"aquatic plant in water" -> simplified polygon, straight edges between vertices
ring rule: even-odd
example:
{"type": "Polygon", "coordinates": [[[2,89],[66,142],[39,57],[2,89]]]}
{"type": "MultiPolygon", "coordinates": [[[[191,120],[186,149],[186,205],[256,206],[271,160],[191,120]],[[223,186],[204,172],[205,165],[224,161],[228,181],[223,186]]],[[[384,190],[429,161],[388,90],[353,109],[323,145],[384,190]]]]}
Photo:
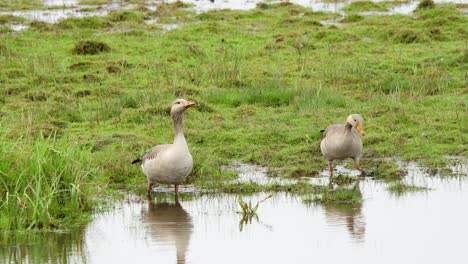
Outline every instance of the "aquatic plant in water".
{"type": "Polygon", "coordinates": [[[257,209],[258,211],[259,204],[272,197],[272,195],[270,195],[258,202],[253,206],[251,201],[247,202],[244,202],[242,196],[239,196],[238,201],[239,206],[241,207],[242,211],[237,212],[237,213],[242,214],[242,218],[239,224],[239,228],[241,232],[242,231],[245,224],[251,223],[253,217],[254,218],[258,221],[257,209]]]}

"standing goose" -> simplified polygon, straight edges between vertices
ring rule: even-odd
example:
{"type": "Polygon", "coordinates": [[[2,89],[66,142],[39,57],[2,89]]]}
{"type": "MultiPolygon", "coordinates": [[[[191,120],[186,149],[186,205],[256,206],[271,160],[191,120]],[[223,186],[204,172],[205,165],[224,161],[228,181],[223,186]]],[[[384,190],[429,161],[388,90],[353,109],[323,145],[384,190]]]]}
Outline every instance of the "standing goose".
{"type": "Polygon", "coordinates": [[[147,151],[142,157],[135,160],[132,163],[142,162],[141,169],[146,176],[148,181],[147,186],[147,195],[148,199],[151,199],[151,193],[152,185],[156,183],[171,184],[175,184],[176,201],[178,197],[178,190],[179,184],[183,182],[192,170],[193,164],[193,160],[183,133],[183,114],[185,110],[195,105],[195,103],[187,101],[183,99],[176,99],[171,106],[171,115],[173,122],[175,133],[174,143],[158,145],[147,151]]]}
{"type": "Polygon", "coordinates": [[[333,175],[333,168],[332,164],[333,160],[342,160],[347,158],[351,158],[354,160],[356,168],[361,171],[362,175],[366,175],[366,172],[360,167],[359,162],[362,150],[362,143],[360,135],[364,136],[365,132],[363,128],[363,118],[358,114],[352,114],[347,117],[346,123],[333,125],[328,127],[324,130],[324,137],[320,144],[321,152],[328,161],[328,165],[331,178],[333,175]]]}

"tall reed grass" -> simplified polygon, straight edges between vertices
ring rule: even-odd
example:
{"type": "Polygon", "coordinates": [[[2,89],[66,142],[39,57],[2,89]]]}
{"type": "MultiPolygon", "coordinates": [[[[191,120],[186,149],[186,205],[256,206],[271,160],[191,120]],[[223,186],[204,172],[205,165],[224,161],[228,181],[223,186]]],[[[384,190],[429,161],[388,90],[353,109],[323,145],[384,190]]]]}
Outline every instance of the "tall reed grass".
{"type": "Polygon", "coordinates": [[[21,138],[11,142],[4,133],[0,138],[0,229],[7,230],[38,228],[51,229],[60,227],[63,223],[80,220],[89,217],[90,204],[92,189],[89,184],[93,176],[87,151],[74,144],[66,143],[64,139],[59,140],[53,136],[32,138],[21,138]]]}

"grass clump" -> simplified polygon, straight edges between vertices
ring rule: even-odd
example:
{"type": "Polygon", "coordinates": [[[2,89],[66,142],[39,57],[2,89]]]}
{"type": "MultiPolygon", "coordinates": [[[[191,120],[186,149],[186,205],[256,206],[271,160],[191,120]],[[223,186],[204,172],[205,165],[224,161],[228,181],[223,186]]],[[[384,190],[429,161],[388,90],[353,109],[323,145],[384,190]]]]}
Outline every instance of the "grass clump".
{"type": "Polygon", "coordinates": [[[0,25],[8,24],[19,23],[26,21],[26,19],[22,17],[11,15],[0,15],[0,25]]]}
{"type": "Polygon", "coordinates": [[[354,187],[350,189],[344,188],[339,188],[335,190],[331,190],[327,189],[323,192],[313,195],[312,198],[308,198],[304,199],[304,202],[308,203],[312,202],[322,204],[354,204],[362,202],[362,195],[359,189],[358,182],[354,187]]]}
{"type": "Polygon", "coordinates": [[[416,9],[419,10],[431,9],[435,8],[435,3],[431,0],[421,0],[418,5],[416,9]]]}
{"type": "Polygon", "coordinates": [[[130,21],[138,23],[142,23],[144,22],[144,18],[143,17],[140,13],[128,11],[112,11],[108,16],[109,20],[113,22],[117,22],[130,21]]]}
{"type": "Polygon", "coordinates": [[[0,9],[11,10],[20,10],[37,9],[43,7],[43,1],[39,0],[11,0],[3,1],[4,0],[0,1],[0,9]]]}
{"type": "Polygon", "coordinates": [[[81,5],[99,5],[110,4],[114,1],[112,0],[80,0],[79,3],[81,5]]]}
{"type": "Polygon", "coordinates": [[[404,44],[421,43],[429,41],[427,35],[423,32],[419,30],[408,28],[403,28],[398,30],[389,32],[389,37],[393,42],[398,43],[404,44]]]}
{"type": "Polygon", "coordinates": [[[382,2],[361,1],[357,2],[353,2],[343,8],[344,11],[353,12],[378,11],[386,11],[387,7],[386,3],[382,2]]]}
{"type": "Polygon", "coordinates": [[[201,184],[201,187],[208,189],[216,190],[227,193],[245,193],[268,192],[286,192],[297,193],[320,192],[324,187],[315,185],[305,182],[301,182],[285,184],[275,183],[263,184],[259,184],[251,182],[239,183],[230,183],[217,182],[213,183],[207,183],[201,184]]]}
{"type": "Polygon", "coordinates": [[[387,190],[394,194],[400,195],[406,193],[411,192],[415,192],[426,191],[431,190],[428,188],[404,183],[400,181],[398,182],[392,183],[391,185],[387,187],[387,190]]]}
{"type": "Polygon", "coordinates": [[[55,25],[41,21],[31,21],[29,24],[30,28],[34,30],[36,30],[42,32],[48,32],[53,31],[56,29],[56,25],[55,25]]]}
{"type": "Polygon", "coordinates": [[[60,29],[66,30],[81,29],[81,30],[86,29],[99,29],[108,28],[112,26],[112,23],[108,21],[104,18],[103,17],[99,17],[91,16],[92,17],[74,18],[69,18],[61,20],[56,24],[56,27],[60,29]]]}
{"type": "Polygon", "coordinates": [[[348,14],[350,15],[346,15],[343,19],[340,20],[341,23],[351,23],[358,22],[364,19],[364,17],[360,15],[356,14],[348,14]]]}
{"type": "Polygon", "coordinates": [[[341,174],[339,174],[334,176],[330,179],[331,183],[336,184],[339,186],[344,186],[349,185],[358,181],[360,180],[357,178],[341,174]]]}
{"type": "Polygon", "coordinates": [[[187,15],[192,15],[194,11],[187,9],[193,5],[189,4],[179,1],[175,1],[177,2],[169,3],[164,3],[160,4],[154,13],[155,16],[164,21],[171,21],[175,22],[178,20],[173,20],[178,18],[180,23],[181,21],[187,19],[187,15]],[[170,19],[171,16],[173,19],[170,19]]]}
{"type": "Polygon", "coordinates": [[[87,40],[83,40],[78,43],[75,46],[72,50],[72,53],[78,55],[95,55],[100,53],[107,52],[111,50],[110,46],[105,43],[101,41],[87,40]]]}
{"type": "Polygon", "coordinates": [[[89,184],[92,178],[93,174],[88,158],[83,150],[76,146],[60,144],[53,136],[48,138],[40,137],[32,142],[24,139],[20,139],[13,143],[2,136],[0,152],[0,214],[7,217],[1,223],[0,230],[10,230],[34,228],[48,229],[60,227],[68,222],[72,222],[89,219],[91,206],[91,195],[92,191],[89,184]]]}
{"type": "Polygon", "coordinates": [[[376,160],[378,161],[369,162],[368,166],[373,167],[374,167],[374,172],[373,170],[371,174],[375,179],[389,182],[394,181],[398,181],[402,179],[405,173],[405,172],[400,169],[399,168],[397,164],[392,162],[382,161],[376,160]]]}

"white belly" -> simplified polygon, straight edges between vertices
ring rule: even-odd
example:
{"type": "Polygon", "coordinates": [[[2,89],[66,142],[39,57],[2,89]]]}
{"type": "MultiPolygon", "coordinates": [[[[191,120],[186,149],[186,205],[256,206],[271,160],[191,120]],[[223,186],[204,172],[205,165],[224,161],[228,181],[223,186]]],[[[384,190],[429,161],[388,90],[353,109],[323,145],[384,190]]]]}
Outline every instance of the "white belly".
{"type": "Polygon", "coordinates": [[[339,160],[349,158],[359,158],[361,154],[362,148],[362,142],[360,141],[342,140],[344,141],[339,142],[325,138],[321,143],[321,150],[323,155],[329,160],[334,160],[338,159],[339,160]]]}
{"type": "Polygon", "coordinates": [[[146,160],[141,166],[142,170],[147,177],[150,182],[155,183],[175,184],[179,184],[185,180],[192,170],[193,164],[192,156],[188,153],[182,156],[159,155],[155,158],[150,160],[146,160]]]}

